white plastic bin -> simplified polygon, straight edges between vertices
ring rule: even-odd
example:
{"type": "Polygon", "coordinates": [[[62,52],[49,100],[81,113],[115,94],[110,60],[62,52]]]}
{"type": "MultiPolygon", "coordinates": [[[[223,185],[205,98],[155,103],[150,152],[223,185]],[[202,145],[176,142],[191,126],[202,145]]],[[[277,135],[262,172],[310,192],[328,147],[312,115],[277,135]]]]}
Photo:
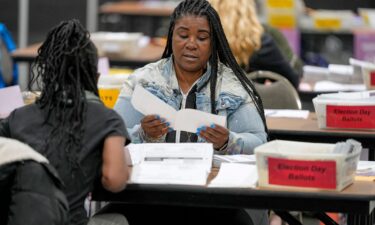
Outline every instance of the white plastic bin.
{"type": "Polygon", "coordinates": [[[302,142],[275,140],[262,145],[255,148],[256,161],[258,172],[258,185],[261,187],[272,187],[292,189],[325,190],[332,190],[341,191],[353,182],[362,146],[357,141],[355,146],[345,153],[335,153],[335,144],[329,144],[302,142]]]}
{"type": "Polygon", "coordinates": [[[318,128],[358,129],[375,130],[375,91],[365,91],[363,92],[355,92],[341,93],[325,94],[319,95],[313,99],[313,102],[318,121],[318,128]]]}
{"type": "Polygon", "coordinates": [[[103,56],[114,57],[126,57],[130,56],[139,52],[140,47],[139,42],[144,35],[141,33],[137,33],[115,32],[97,32],[91,34],[91,39],[98,48],[99,55],[103,56]]]}

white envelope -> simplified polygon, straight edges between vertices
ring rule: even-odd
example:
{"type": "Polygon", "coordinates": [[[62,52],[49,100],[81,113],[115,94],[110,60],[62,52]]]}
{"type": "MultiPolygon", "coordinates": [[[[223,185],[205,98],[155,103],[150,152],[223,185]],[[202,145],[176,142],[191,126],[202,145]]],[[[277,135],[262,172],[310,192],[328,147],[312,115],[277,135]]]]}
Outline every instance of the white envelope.
{"type": "Polygon", "coordinates": [[[204,126],[209,126],[212,124],[217,124],[226,127],[226,117],[222,116],[215,115],[197,110],[193,109],[184,109],[177,111],[172,107],[164,102],[160,99],[149,92],[139,85],[137,85],[133,93],[132,97],[131,102],[134,108],[140,112],[145,115],[158,115],[162,118],[166,119],[166,121],[170,123],[170,127],[176,130],[186,131],[188,132],[195,133],[199,127],[204,126]]]}

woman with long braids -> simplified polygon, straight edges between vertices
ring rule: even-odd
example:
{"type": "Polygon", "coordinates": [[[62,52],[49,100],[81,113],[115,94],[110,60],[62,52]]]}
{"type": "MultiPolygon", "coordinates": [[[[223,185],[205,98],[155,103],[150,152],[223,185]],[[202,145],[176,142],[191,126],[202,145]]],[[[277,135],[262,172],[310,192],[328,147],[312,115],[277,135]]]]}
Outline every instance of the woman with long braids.
{"type": "Polygon", "coordinates": [[[98,57],[96,48],[89,38],[89,34],[78,20],[63,21],[57,26],[50,30],[46,39],[38,51],[38,55],[33,65],[32,78],[29,87],[36,86],[40,88],[41,94],[35,103],[14,110],[10,115],[0,123],[0,136],[3,136],[16,139],[27,144],[46,157],[57,170],[65,185],[64,190],[69,203],[69,224],[87,224],[87,214],[84,208],[84,201],[88,194],[93,188],[95,180],[101,180],[102,185],[109,191],[118,192],[124,189],[128,176],[123,149],[125,142],[126,129],[121,118],[116,112],[105,107],[99,99],[97,85],[98,78],[97,67],[98,57]]]}
{"type": "Polygon", "coordinates": [[[217,13],[206,0],[185,0],[178,5],[172,14],[166,47],[161,60],[150,64],[135,71],[124,84],[122,91],[114,108],[123,118],[133,142],[212,142],[217,154],[252,154],[255,147],[267,141],[266,124],[261,100],[252,83],[246,77],[244,72],[235,60],[227,41],[217,13]],[[146,89],[177,110],[184,108],[192,108],[214,114],[222,115],[227,117],[227,128],[216,124],[209,127],[203,127],[195,133],[189,133],[181,131],[173,131],[168,126],[168,121],[164,121],[163,115],[143,115],[134,109],[130,101],[135,85],[141,85],[146,89]]]}
{"type": "MultiPolygon", "coordinates": [[[[186,142],[209,142],[213,144],[216,154],[253,154],[254,148],[267,141],[267,131],[262,103],[252,83],[246,77],[244,72],[236,61],[227,42],[218,14],[206,0],[184,0],[177,6],[172,15],[168,35],[167,44],[161,60],[136,70],[125,82],[114,109],[123,117],[133,142],[137,143],[154,142],[169,142],[173,143],[186,142]],[[170,129],[167,121],[163,120],[163,115],[143,115],[134,109],[131,103],[131,99],[135,85],[140,85],[153,94],[177,110],[184,108],[192,108],[214,114],[226,116],[227,120],[227,127],[214,124],[208,127],[202,127],[195,133],[191,133],[170,129]]],[[[212,208],[167,207],[163,206],[141,206],[109,205],[106,210],[123,211],[130,224],[145,224],[149,223],[166,224],[268,224],[267,212],[263,210],[244,210],[212,208]],[[137,216],[137,212],[142,212],[143,216],[137,216]]]]}

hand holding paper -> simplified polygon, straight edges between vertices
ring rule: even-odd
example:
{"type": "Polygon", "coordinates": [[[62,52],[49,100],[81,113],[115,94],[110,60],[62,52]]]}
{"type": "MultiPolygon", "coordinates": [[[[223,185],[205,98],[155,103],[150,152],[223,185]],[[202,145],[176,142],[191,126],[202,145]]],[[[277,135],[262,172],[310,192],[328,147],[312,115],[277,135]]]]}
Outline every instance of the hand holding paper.
{"type": "Polygon", "coordinates": [[[185,131],[195,133],[199,127],[204,126],[209,126],[212,124],[217,124],[225,127],[226,123],[226,117],[222,116],[215,115],[197,110],[191,109],[184,109],[177,111],[172,107],[164,102],[160,99],[149,92],[139,85],[137,85],[133,93],[131,101],[135,109],[145,115],[149,115],[153,114],[158,115],[165,119],[170,125],[173,129],[185,131]]]}

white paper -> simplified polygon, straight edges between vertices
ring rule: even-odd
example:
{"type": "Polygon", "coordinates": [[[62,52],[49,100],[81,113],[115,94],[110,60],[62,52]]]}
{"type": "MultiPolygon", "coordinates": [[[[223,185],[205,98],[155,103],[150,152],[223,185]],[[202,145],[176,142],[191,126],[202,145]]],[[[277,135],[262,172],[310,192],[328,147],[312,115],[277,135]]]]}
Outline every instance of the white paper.
{"type": "Polygon", "coordinates": [[[173,164],[169,163],[168,164],[152,163],[148,163],[146,164],[139,164],[133,167],[130,181],[131,183],[146,184],[170,184],[193,185],[206,185],[207,177],[208,175],[204,169],[200,166],[190,166],[180,163],[173,164]]]}
{"type": "Polygon", "coordinates": [[[158,115],[165,119],[170,123],[170,127],[175,127],[175,123],[176,111],[174,108],[169,105],[165,103],[160,99],[149,92],[139,85],[137,85],[134,90],[132,97],[131,102],[134,108],[140,112],[145,115],[151,115],[153,114],[158,115]]]}
{"type": "Polygon", "coordinates": [[[215,115],[197,110],[193,109],[184,109],[177,111],[172,107],[161,100],[157,97],[152,94],[139,85],[137,85],[133,93],[132,97],[131,102],[134,108],[140,112],[145,115],[158,115],[162,118],[166,119],[166,121],[170,123],[170,127],[176,130],[186,131],[188,132],[195,133],[199,127],[204,126],[209,126],[212,124],[217,124],[226,127],[226,117],[222,116],[215,115]]]}
{"type": "Polygon", "coordinates": [[[258,175],[256,166],[252,165],[233,163],[222,163],[219,172],[215,178],[211,182],[207,187],[245,187],[243,188],[255,187],[258,179],[258,175]]]}
{"type": "Polygon", "coordinates": [[[329,74],[329,70],[328,68],[315,66],[305,65],[307,66],[303,66],[303,69],[304,75],[307,74],[314,76],[327,76],[329,74]]]}
{"type": "MultiPolygon", "coordinates": [[[[319,117],[319,109],[323,109],[323,106],[328,105],[333,105],[354,106],[374,106],[375,104],[375,91],[365,91],[363,92],[352,92],[344,93],[346,92],[339,93],[323,94],[319,95],[313,99],[313,102],[316,109],[318,115],[319,117]]],[[[323,115],[325,115],[325,111],[324,112],[320,112],[320,114],[324,113],[323,115]]]]}
{"type": "Polygon", "coordinates": [[[149,144],[133,144],[126,146],[128,147],[133,166],[130,183],[159,184],[174,184],[197,185],[205,185],[206,183],[207,177],[211,170],[213,151],[213,146],[209,143],[161,143],[149,144]]]}
{"type": "Polygon", "coordinates": [[[175,127],[172,127],[176,130],[180,130],[187,131],[193,133],[195,133],[199,127],[204,126],[209,126],[213,124],[217,124],[225,127],[226,123],[226,117],[222,116],[215,115],[197,110],[193,109],[184,109],[179,111],[178,110],[175,122],[175,127]]]}
{"type": "Polygon", "coordinates": [[[360,60],[353,58],[349,58],[349,63],[354,66],[364,67],[373,68],[373,69],[375,68],[375,64],[374,64],[370,62],[360,60]]]}
{"type": "Polygon", "coordinates": [[[318,95],[319,98],[322,99],[330,99],[339,100],[352,101],[350,100],[357,101],[361,101],[365,100],[370,101],[374,101],[375,97],[375,91],[365,91],[361,92],[341,92],[337,93],[325,94],[318,95]]]}
{"type": "Polygon", "coordinates": [[[357,168],[356,175],[365,176],[375,176],[375,161],[359,161],[358,164],[357,168]]]}
{"type": "Polygon", "coordinates": [[[354,72],[354,70],[353,66],[349,65],[333,64],[329,64],[328,69],[331,74],[334,74],[342,76],[352,76],[354,72]]]}
{"type": "Polygon", "coordinates": [[[128,166],[133,166],[138,164],[141,163],[143,156],[144,152],[143,154],[142,148],[140,144],[130,144],[126,146],[125,145],[124,150],[126,158],[126,162],[128,166]]]}
{"type": "Polygon", "coordinates": [[[100,59],[99,57],[98,64],[98,72],[100,73],[100,77],[101,76],[109,75],[110,66],[109,65],[109,59],[106,57],[101,57],[100,59]]]}
{"type": "Polygon", "coordinates": [[[366,90],[366,86],[363,84],[343,84],[330,81],[320,81],[316,82],[314,87],[314,91],[318,92],[333,91],[362,91],[366,90]]]}
{"type": "Polygon", "coordinates": [[[281,117],[294,118],[298,118],[307,119],[309,115],[309,111],[307,110],[283,110],[265,109],[265,116],[268,117],[281,117]]]}
{"type": "Polygon", "coordinates": [[[12,86],[0,89],[0,118],[4,118],[8,116],[13,110],[19,107],[24,106],[24,100],[23,102],[22,94],[18,85],[14,86],[12,86]]]}
{"type": "Polygon", "coordinates": [[[254,154],[250,155],[241,154],[229,155],[221,155],[215,154],[213,158],[213,167],[220,167],[221,163],[239,163],[250,164],[254,164],[256,163],[256,159],[254,154]]]}

